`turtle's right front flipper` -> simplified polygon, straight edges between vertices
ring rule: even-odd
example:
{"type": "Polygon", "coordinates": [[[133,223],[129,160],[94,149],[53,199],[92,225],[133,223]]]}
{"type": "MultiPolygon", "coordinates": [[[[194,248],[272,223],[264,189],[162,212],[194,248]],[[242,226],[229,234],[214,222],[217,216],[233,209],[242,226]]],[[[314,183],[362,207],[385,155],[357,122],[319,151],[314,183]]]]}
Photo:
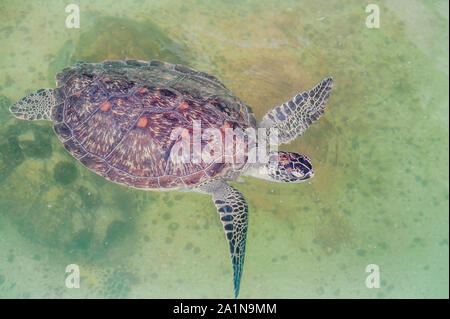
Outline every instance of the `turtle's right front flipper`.
{"type": "Polygon", "coordinates": [[[233,278],[235,297],[236,299],[238,295],[244,262],[246,241],[248,225],[248,206],[245,198],[240,192],[222,180],[214,180],[199,186],[200,191],[212,194],[213,200],[222,223],[229,246],[231,259],[233,268],[233,278]]]}
{"type": "Polygon", "coordinates": [[[54,89],[40,89],[23,98],[9,108],[10,112],[17,118],[27,120],[51,120],[51,110],[55,103],[55,100],[53,95],[54,89]]]}

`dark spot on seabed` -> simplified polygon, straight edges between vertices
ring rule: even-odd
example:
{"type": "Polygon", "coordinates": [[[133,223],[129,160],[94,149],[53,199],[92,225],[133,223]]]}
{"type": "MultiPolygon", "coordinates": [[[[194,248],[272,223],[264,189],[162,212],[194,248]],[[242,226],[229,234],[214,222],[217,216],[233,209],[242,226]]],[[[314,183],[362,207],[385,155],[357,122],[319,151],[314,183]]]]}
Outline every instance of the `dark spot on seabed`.
{"type": "Polygon", "coordinates": [[[27,157],[36,158],[44,158],[48,157],[49,154],[51,154],[51,145],[52,144],[47,141],[38,144],[34,141],[25,141],[21,143],[22,148],[24,152],[27,157]]]}
{"type": "Polygon", "coordinates": [[[361,249],[358,249],[356,252],[357,255],[361,257],[362,257],[366,255],[366,251],[361,249]]]}
{"type": "Polygon", "coordinates": [[[131,222],[115,221],[109,225],[109,226],[107,230],[104,242],[105,246],[109,246],[122,242],[126,239],[126,237],[132,234],[134,230],[134,226],[131,222]]]}
{"type": "Polygon", "coordinates": [[[77,179],[78,175],[78,171],[76,167],[76,166],[69,162],[60,162],[55,165],[54,172],[54,179],[59,183],[63,185],[66,185],[71,183],[77,179]]]}
{"type": "Polygon", "coordinates": [[[78,195],[79,194],[83,204],[84,208],[91,210],[101,205],[101,199],[87,188],[83,186],[80,186],[77,191],[78,195]]]}
{"type": "Polygon", "coordinates": [[[24,156],[19,144],[17,137],[10,137],[3,143],[0,142],[0,182],[9,175],[15,167],[19,166],[24,160],[24,156]]]}
{"type": "Polygon", "coordinates": [[[171,200],[168,200],[166,203],[166,204],[168,207],[172,207],[174,204],[175,203],[171,200]]]}
{"type": "Polygon", "coordinates": [[[24,141],[20,143],[20,145],[25,155],[32,158],[43,159],[50,157],[52,153],[51,139],[47,137],[52,133],[50,128],[43,128],[45,129],[37,128],[33,128],[35,138],[31,141],[24,141]]]}
{"type": "Polygon", "coordinates": [[[87,11],[85,14],[86,19],[92,22],[92,26],[82,33],[77,42],[71,40],[67,41],[54,58],[49,68],[48,78],[53,82],[56,74],[66,67],[73,65],[78,61],[95,62],[100,62],[106,60],[118,60],[127,58],[138,59],[148,61],[154,59],[167,61],[172,63],[189,64],[192,54],[187,47],[182,44],[177,43],[167,36],[166,32],[148,20],[142,22],[138,22],[131,19],[104,16],[100,17],[95,13],[87,11]]]}
{"type": "Polygon", "coordinates": [[[92,242],[94,237],[92,233],[86,229],[79,231],[75,236],[74,236],[72,240],[68,242],[67,247],[68,249],[81,250],[86,250],[90,248],[92,242]]]}

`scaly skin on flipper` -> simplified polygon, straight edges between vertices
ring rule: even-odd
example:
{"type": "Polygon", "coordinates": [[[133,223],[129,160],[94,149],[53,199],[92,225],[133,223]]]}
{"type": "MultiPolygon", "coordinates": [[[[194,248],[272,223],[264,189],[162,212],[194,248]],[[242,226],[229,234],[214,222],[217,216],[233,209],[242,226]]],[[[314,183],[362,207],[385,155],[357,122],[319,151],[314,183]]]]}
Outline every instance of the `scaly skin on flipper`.
{"type": "Polygon", "coordinates": [[[244,196],[237,190],[222,180],[214,180],[199,186],[199,190],[205,193],[212,194],[213,200],[218,212],[225,231],[225,235],[229,245],[230,251],[230,255],[233,267],[233,280],[236,299],[238,295],[244,262],[246,241],[248,226],[248,205],[244,196]]]}
{"type": "Polygon", "coordinates": [[[55,103],[55,100],[53,96],[53,89],[40,89],[23,98],[19,101],[11,106],[10,107],[10,112],[16,117],[20,119],[29,120],[51,120],[51,110],[55,103]]]}
{"type": "Polygon", "coordinates": [[[278,144],[287,143],[302,135],[311,124],[318,119],[324,112],[326,104],[333,86],[333,79],[329,77],[323,80],[310,90],[299,93],[290,100],[274,108],[265,114],[259,126],[270,129],[274,128],[278,130],[278,144]]]}

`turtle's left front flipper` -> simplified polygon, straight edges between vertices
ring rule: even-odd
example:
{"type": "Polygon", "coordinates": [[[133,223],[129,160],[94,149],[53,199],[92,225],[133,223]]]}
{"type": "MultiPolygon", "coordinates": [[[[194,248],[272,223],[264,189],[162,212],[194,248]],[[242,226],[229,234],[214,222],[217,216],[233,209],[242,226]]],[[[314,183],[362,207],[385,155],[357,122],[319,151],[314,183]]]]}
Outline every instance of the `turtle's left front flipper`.
{"type": "Polygon", "coordinates": [[[215,180],[199,186],[201,191],[212,194],[213,200],[222,223],[229,246],[231,259],[233,268],[233,278],[235,294],[235,299],[238,295],[244,262],[247,230],[248,228],[248,206],[245,198],[240,192],[222,180],[215,180]]]}
{"type": "Polygon", "coordinates": [[[317,84],[311,89],[307,91],[301,92],[296,95],[290,100],[274,108],[265,114],[259,126],[268,129],[274,128],[278,130],[278,144],[287,143],[302,135],[311,124],[318,119],[323,114],[331,91],[333,86],[333,79],[329,76],[317,84]]]}
{"type": "Polygon", "coordinates": [[[55,103],[54,94],[53,96],[54,89],[40,89],[23,98],[9,108],[10,112],[16,117],[20,119],[29,120],[51,120],[51,110],[55,103]]]}

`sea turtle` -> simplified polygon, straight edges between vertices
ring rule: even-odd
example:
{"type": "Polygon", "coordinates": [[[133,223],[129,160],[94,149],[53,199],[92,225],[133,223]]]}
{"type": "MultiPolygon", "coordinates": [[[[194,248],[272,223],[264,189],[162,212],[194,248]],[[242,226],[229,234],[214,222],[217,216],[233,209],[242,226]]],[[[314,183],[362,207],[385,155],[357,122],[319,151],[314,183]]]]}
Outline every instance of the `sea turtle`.
{"type": "MultiPolygon", "coordinates": [[[[194,161],[195,155],[204,154],[209,143],[223,141],[227,131],[240,132],[250,129],[264,128],[271,132],[278,132],[278,144],[289,142],[304,133],[308,126],[319,118],[324,111],[333,83],[332,77],[325,78],[312,89],[297,94],[291,99],[267,112],[259,124],[251,109],[214,76],[194,70],[186,66],[159,61],[124,60],[95,63],[80,62],[56,75],[56,87],[37,90],[10,107],[10,111],[19,119],[52,121],[54,130],[68,152],[86,167],[110,181],[139,189],[193,191],[211,195],[222,223],[229,246],[233,269],[234,293],[237,298],[243,268],[248,220],[248,207],[245,197],[236,189],[228,184],[242,174],[279,182],[300,182],[313,177],[314,173],[309,157],[297,153],[272,150],[266,152],[268,161],[249,161],[249,151],[259,144],[249,135],[241,139],[237,134],[228,141],[232,146],[231,161],[224,160],[230,155],[210,147],[207,152],[215,160],[207,161],[201,157],[194,161]],[[195,139],[188,139],[187,147],[193,156],[183,161],[173,159],[174,150],[186,136],[195,135],[196,126],[201,130],[215,129],[222,135],[215,139],[201,137],[200,147],[195,148],[195,139]],[[236,161],[238,140],[247,142],[243,159],[236,161]],[[181,134],[174,136],[173,131],[182,128],[181,134]]],[[[272,136],[266,133],[265,139],[273,143],[272,136]]]]}

